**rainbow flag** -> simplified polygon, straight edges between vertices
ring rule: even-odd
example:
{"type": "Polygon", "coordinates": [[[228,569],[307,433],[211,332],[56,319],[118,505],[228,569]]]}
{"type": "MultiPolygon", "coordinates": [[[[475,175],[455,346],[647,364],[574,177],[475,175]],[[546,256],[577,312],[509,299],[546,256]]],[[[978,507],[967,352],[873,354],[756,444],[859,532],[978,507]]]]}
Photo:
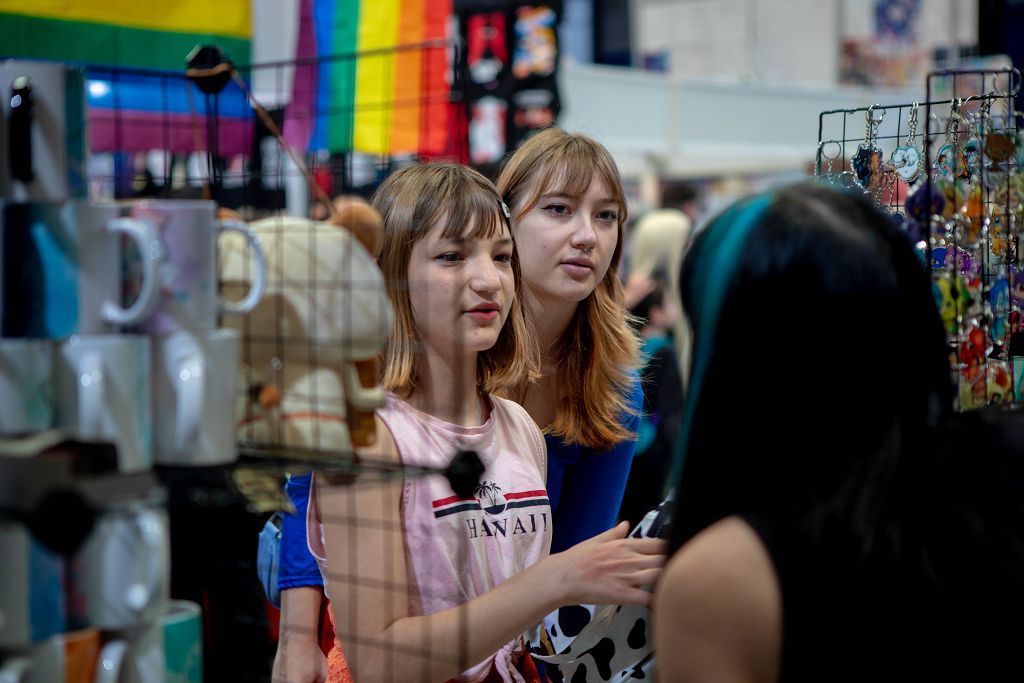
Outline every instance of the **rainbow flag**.
{"type": "Polygon", "coordinates": [[[185,58],[196,44],[217,44],[234,63],[244,64],[250,62],[251,21],[249,0],[179,0],[156,2],[140,0],[0,0],[0,54],[13,57],[180,71],[185,67],[185,58]]]}
{"type": "MultiPolygon", "coordinates": [[[[92,64],[86,75],[86,97],[90,151],[139,151],[156,148],[185,152],[207,149],[207,100],[201,92],[184,78],[187,54],[198,44],[216,44],[234,63],[249,63],[251,56],[251,25],[250,0],[176,0],[153,3],[133,0],[0,0],[0,56],[92,64]],[[148,70],[135,72],[127,68],[148,70]]],[[[252,135],[251,112],[242,92],[231,82],[218,98],[218,152],[225,156],[249,151],[252,135]]]]}
{"type": "MultiPolygon", "coordinates": [[[[91,70],[86,90],[92,151],[162,148],[180,152],[206,148],[206,100],[190,83],[169,76],[182,74],[186,55],[197,44],[217,44],[235,64],[248,65],[252,52],[253,33],[251,0],[163,0],[152,4],[138,0],[0,0],[0,56],[84,63],[112,68],[91,70]],[[118,72],[119,66],[166,71],[169,77],[118,72]]],[[[285,116],[285,137],[293,145],[302,149],[394,155],[450,156],[458,107],[451,104],[452,54],[446,43],[453,0],[298,0],[299,32],[294,56],[299,59],[285,116]]],[[[218,100],[220,154],[245,153],[252,128],[252,114],[238,89],[230,83],[218,100]]]]}
{"type": "Polygon", "coordinates": [[[449,48],[440,42],[446,40],[452,0],[303,0],[298,53],[321,58],[313,88],[297,79],[286,121],[289,140],[298,146],[333,152],[355,151],[376,154],[402,154],[441,155],[447,152],[450,114],[451,71],[449,48]],[[297,119],[303,116],[311,117],[307,125],[297,119]]]}

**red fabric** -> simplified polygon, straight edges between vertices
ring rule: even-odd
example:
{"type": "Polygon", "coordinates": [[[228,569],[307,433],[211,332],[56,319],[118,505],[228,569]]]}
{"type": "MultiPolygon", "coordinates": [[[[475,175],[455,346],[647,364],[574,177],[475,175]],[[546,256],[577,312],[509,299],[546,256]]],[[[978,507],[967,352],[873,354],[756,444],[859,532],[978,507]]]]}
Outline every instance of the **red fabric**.
{"type": "Polygon", "coordinates": [[[268,627],[268,634],[272,642],[277,643],[280,633],[280,610],[272,604],[269,600],[265,600],[264,605],[264,609],[266,614],[268,627]]]}
{"type": "Polygon", "coordinates": [[[333,648],[335,640],[335,632],[331,613],[329,600],[326,597],[321,600],[321,608],[319,622],[319,629],[318,636],[320,648],[326,657],[333,648]]]}
{"type": "MultiPolygon", "coordinates": [[[[340,641],[336,636],[333,640],[332,646],[327,654],[328,672],[327,683],[354,683],[353,679],[343,652],[340,641]]],[[[328,608],[327,613],[332,632],[334,631],[334,622],[333,611],[328,608]]]]}

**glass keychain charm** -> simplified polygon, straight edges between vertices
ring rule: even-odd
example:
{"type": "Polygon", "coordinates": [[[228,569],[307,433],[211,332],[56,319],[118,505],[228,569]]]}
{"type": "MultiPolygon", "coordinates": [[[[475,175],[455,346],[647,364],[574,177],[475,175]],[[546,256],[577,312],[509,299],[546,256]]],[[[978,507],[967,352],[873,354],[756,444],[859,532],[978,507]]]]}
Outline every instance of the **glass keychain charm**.
{"type": "Polygon", "coordinates": [[[908,134],[904,145],[897,146],[891,154],[890,161],[897,175],[904,181],[911,185],[919,177],[921,165],[921,152],[915,145],[918,122],[919,103],[915,101],[912,106],[908,119],[908,134]]]}
{"type": "Polygon", "coordinates": [[[957,176],[960,164],[959,137],[959,125],[964,120],[959,113],[962,100],[958,98],[952,102],[950,113],[947,121],[945,133],[945,142],[936,153],[935,160],[933,167],[937,178],[945,178],[952,179],[957,176]]]}
{"type": "Polygon", "coordinates": [[[874,184],[881,180],[882,168],[882,150],[874,144],[878,127],[884,118],[885,110],[881,110],[879,119],[873,117],[875,105],[871,105],[866,112],[866,122],[865,139],[859,146],[851,161],[851,165],[858,182],[865,191],[869,191],[874,184]]]}

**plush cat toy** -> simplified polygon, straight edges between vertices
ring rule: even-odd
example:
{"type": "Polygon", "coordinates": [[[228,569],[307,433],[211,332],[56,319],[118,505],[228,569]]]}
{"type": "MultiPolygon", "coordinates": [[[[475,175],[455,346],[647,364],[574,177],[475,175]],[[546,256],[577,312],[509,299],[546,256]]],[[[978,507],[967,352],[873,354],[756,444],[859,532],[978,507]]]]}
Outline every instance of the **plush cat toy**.
{"type": "MultiPolygon", "coordinates": [[[[375,433],[373,411],[383,404],[384,395],[378,384],[377,356],[387,339],[393,316],[382,275],[373,259],[380,242],[381,220],[374,208],[358,204],[344,208],[329,223],[289,217],[273,217],[249,223],[261,241],[266,258],[266,293],[252,313],[225,322],[238,329],[242,337],[242,383],[249,389],[239,410],[238,440],[243,443],[328,452],[349,452],[353,446],[369,446],[375,433]]],[[[248,289],[245,245],[227,235],[222,242],[220,273],[225,297],[235,298],[248,289]]]]}

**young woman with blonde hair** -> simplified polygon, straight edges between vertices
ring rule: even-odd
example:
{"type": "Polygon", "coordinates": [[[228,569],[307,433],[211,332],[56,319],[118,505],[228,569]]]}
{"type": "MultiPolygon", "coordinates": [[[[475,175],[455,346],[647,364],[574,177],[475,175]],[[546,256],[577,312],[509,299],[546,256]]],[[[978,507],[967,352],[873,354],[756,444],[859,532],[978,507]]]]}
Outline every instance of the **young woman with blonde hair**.
{"type": "Polygon", "coordinates": [[[555,523],[553,553],[614,527],[633,457],[637,424],[643,398],[638,376],[639,342],[629,323],[619,273],[627,204],[618,168],[607,149],[588,136],[551,127],[533,135],[507,160],[496,183],[499,191],[512,212],[512,227],[522,262],[526,304],[541,346],[541,380],[518,388],[517,398],[544,431],[549,457],[547,482],[555,523]]]}

